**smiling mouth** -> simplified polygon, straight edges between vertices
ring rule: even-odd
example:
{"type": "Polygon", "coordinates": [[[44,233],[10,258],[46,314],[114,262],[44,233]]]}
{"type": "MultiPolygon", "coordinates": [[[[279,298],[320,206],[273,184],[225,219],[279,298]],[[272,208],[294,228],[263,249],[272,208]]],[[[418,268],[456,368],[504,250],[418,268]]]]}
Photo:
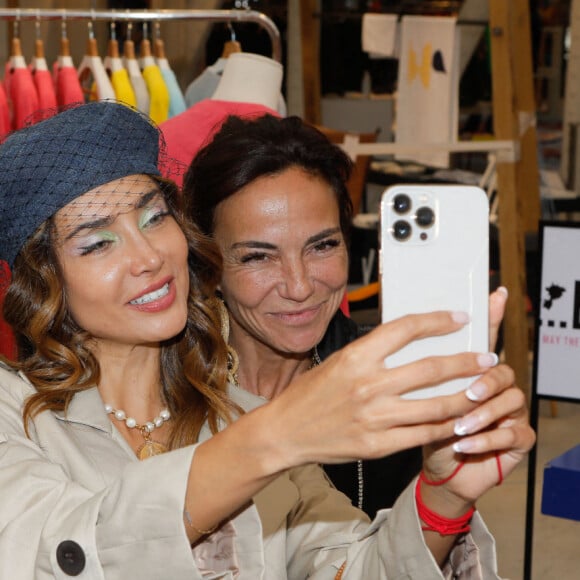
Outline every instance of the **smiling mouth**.
{"type": "Polygon", "coordinates": [[[321,306],[315,306],[309,308],[298,311],[290,312],[280,312],[275,315],[281,318],[293,320],[293,319],[297,319],[308,318],[314,316],[319,310],[321,306]]]}
{"type": "Polygon", "coordinates": [[[165,296],[169,293],[169,282],[157,290],[149,293],[129,302],[129,304],[134,305],[141,305],[150,303],[161,298],[165,296]]]}

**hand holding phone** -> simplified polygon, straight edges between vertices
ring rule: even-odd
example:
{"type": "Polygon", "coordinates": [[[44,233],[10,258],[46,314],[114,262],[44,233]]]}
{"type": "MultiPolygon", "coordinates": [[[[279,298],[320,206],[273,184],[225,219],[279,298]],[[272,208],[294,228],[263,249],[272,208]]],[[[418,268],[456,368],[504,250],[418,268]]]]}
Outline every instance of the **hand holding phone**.
{"type": "MultiPolygon", "coordinates": [[[[472,186],[438,185],[398,185],[387,189],[381,198],[380,268],[382,321],[386,322],[408,314],[440,310],[463,311],[469,314],[472,321],[457,333],[415,341],[387,358],[385,362],[388,367],[395,367],[427,357],[446,355],[469,351],[488,352],[489,236],[489,209],[487,196],[483,190],[472,186]]],[[[471,377],[408,393],[405,398],[424,398],[454,393],[467,388],[475,380],[471,377]]]]}

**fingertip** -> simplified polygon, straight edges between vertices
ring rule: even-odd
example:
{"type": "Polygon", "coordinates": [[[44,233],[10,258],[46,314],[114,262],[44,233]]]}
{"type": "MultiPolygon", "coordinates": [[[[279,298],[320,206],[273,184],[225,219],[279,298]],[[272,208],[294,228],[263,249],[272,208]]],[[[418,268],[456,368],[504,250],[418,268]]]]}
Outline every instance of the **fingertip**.
{"type": "Polygon", "coordinates": [[[469,323],[471,319],[469,314],[467,312],[461,311],[454,311],[450,313],[453,320],[454,321],[461,324],[465,324],[469,323]]]}
{"type": "Polygon", "coordinates": [[[483,381],[477,381],[471,385],[465,392],[466,397],[473,402],[477,402],[482,400],[487,394],[487,386],[483,381]]]}
{"type": "Polygon", "coordinates": [[[494,352],[490,352],[478,355],[477,359],[479,366],[485,368],[494,367],[498,364],[499,360],[498,355],[494,352]]]}
{"type": "Polygon", "coordinates": [[[506,298],[508,298],[509,294],[508,289],[504,286],[498,286],[500,287],[496,288],[496,292],[497,292],[501,294],[506,298]]]}
{"type": "Polygon", "coordinates": [[[462,439],[454,443],[452,447],[456,453],[464,453],[473,450],[475,446],[473,442],[469,440],[462,439]]]}

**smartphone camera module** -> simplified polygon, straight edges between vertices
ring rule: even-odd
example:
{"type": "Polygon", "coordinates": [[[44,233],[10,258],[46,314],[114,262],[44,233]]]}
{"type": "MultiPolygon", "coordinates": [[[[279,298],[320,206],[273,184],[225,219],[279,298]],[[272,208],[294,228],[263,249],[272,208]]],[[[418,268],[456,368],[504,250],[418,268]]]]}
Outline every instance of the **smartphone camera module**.
{"type": "MultiPolygon", "coordinates": [[[[381,228],[387,235],[391,243],[412,248],[416,246],[429,244],[438,238],[440,225],[439,198],[437,189],[432,190],[428,186],[409,185],[389,188],[383,193],[380,208],[380,218],[381,228]]],[[[380,240],[386,241],[384,237],[380,240]]]]}
{"type": "Polygon", "coordinates": [[[397,194],[393,199],[393,207],[395,212],[399,214],[405,214],[410,210],[411,206],[411,199],[408,195],[404,194],[397,194]]]}
{"type": "Polygon", "coordinates": [[[397,220],[393,225],[393,235],[396,240],[401,241],[406,241],[411,235],[412,231],[411,224],[404,220],[397,220]]]}
{"type": "Polygon", "coordinates": [[[415,218],[417,225],[423,228],[429,228],[434,224],[435,220],[435,215],[433,209],[424,205],[423,207],[418,208],[415,218]]]}

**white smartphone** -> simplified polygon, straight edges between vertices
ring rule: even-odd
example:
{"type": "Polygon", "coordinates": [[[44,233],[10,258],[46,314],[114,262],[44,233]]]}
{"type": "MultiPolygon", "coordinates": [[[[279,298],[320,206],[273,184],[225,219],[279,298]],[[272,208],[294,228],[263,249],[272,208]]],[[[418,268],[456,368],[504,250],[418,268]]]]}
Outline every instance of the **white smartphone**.
{"type": "MultiPolygon", "coordinates": [[[[419,359],[469,351],[487,352],[489,348],[488,296],[489,292],[489,206],[485,192],[478,187],[449,185],[399,185],[388,188],[382,195],[380,209],[380,294],[382,321],[386,322],[408,314],[443,310],[466,311],[472,319],[463,329],[451,334],[414,341],[386,359],[385,366],[396,367],[419,359]]],[[[454,393],[467,388],[475,381],[474,376],[407,393],[404,398],[425,398],[454,393]]]]}

